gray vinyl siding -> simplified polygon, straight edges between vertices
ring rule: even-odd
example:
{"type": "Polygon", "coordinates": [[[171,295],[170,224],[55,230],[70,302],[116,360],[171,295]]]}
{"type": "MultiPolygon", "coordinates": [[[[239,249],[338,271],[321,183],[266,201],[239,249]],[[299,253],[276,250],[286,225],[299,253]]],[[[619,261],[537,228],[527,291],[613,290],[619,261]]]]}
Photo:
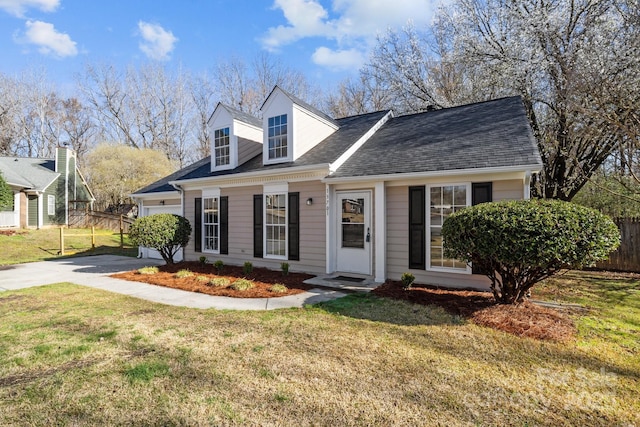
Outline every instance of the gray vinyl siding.
{"type": "MultiPolygon", "coordinates": [[[[227,196],[229,204],[229,215],[228,219],[229,229],[228,243],[229,249],[229,255],[194,252],[194,231],[184,252],[186,260],[196,260],[203,255],[211,262],[219,260],[231,265],[241,265],[248,260],[255,266],[262,266],[279,270],[283,260],[271,260],[267,258],[253,258],[253,195],[263,193],[263,186],[252,186],[221,189],[221,196],[227,196]]],[[[326,255],[325,230],[326,219],[325,202],[325,187],[323,183],[317,182],[290,183],[288,192],[300,192],[300,261],[288,261],[291,271],[300,271],[315,274],[321,274],[325,272],[325,259],[326,255]],[[310,206],[306,205],[307,198],[312,198],[314,203],[310,206]]],[[[201,190],[185,192],[185,217],[193,222],[195,217],[194,206],[194,199],[201,196],[201,190]]]]}
{"type": "Polygon", "coordinates": [[[263,147],[261,143],[244,138],[238,137],[238,165],[242,164],[256,156],[262,153],[263,147]]]}
{"type": "MultiPolygon", "coordinates": [[[[408,264],[409,255],[408,246],[409,233],[408,216],[409,199],[408,194],[408,186],[400,186],[396,187],[388,187],[386,193],[387,201],[386,206],[387,228],[387,278],[398,281],[403,272],[410,272],[415,275],[417,283],[446,286],[460,288],[470,288],[489,289],[489,280],[485,276],[477,275],[409,269],[408,264]]],[[[523,185],[522,180],[510,180],[506,181],[493,181],[493,201],[508,199],[523,199],[523,185]]]]}

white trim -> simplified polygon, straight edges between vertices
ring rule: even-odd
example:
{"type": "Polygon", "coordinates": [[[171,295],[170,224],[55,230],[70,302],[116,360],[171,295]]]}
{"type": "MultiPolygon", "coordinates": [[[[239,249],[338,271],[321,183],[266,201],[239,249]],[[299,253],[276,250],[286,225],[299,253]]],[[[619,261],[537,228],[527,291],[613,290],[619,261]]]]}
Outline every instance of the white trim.
{"type": "Polygon", "coordinates": [[[412,179],[420,179],[434,177],[449,177],[453,178],[463,176],[475,175],[493,173],[500,173],[519,172],[524,173],[528,171],[533,173],[541,170],[540,165],[521,165],[521,166],[478,168],[421,172],[383,174],[379,175],[342,177],[334,178],[330,176],[323,179],[322,182],[334,184],[345,183],[381,181],[394,181],[412,179]]]}
{"type": "Polygon", "coordinates": [[[466,182],[455,182],[443,184],[429,184],[425,186],[425,199],[426,207],[425,205],[426,221],[426,258],[425,263],[426,271],[442,272],[447,273],[454,273],[472,275],[472,268],[467,263],[465,270],[445,267],[431,267],[430,263],[431,257],[431,217],[430,212],[431,188],[435,187],[466,186],[466,205],[471,207],[472,201],[472,183],[468,181],[466,182]]]}
{"type": "Polygon", "coordinates": [[[390,111],[386,114],[372,127],[346,151],[336,160],[329,166],[330,173],[334,172],[339,168],[367,141],[391,118],[393,117],[392,111],[390,111]]]}
{"type": "MultiPolygon", "coordinates": [[[[130,194],[130,197],[138,199],[142,199],[151,201],[152,200],[158,200],[174,198],[179,198],[181,193],[178,189],[174,191],[170,191],[149,193],[134,193],[130,194]]],[[[176,183],[175,181],[168,184],[174,185],[176,183]]]]}
{"type": "Polygon", "coordinates": [[[201,231],[202,229],[201,238],[201,253],[220,254],[220,192],[218,187],[217,189],[213,189],[206,195],[202,193],[201,231]],[[218,223],[209,223],[217,226],[217,244],[217,249],[207,249],[205,244],[206,240],[206,229],[205,224],[207,224],[205,221],[205,199],[215,199],[217,204],[218,216],[218,223]]]}
{"type": "Polygon", "coordinates": [[[220,188],[218,187],[214,187],[212,188],[207,188],[202,190],[202,192],[201,196],[203,199],[206,198],[219,198],[221,194],[220,188]]]}
{"type": "Polygon", "coordinates": [[[288,193],[288,183],[286,182],[282,182],[278,183],[272,183],[264,184],[263,187],[263,193],[266,194],[279,194],[288,193]]]}
{"type": "MultiPolygon", "coordinates": [[[[195,178],[187,180],[177,180],[167,182],[171,185],[178,184],[191,190],[195,190],[203,188],[208,185],[217,185],[221,187],[230,186],[235,187],[245,185],[259,185],[263,183],[249,182],[245,184],[239,184],[237,180],[248,179],[252,179],[264,177],[273,177],[279,181],[283,181],[282,177],[289,175],[298,174],[304,172],[316,171],[324,173],[328,172],[329,164],[318,164],[316,165],[309,165],[277,169],[260,170],[249,172],[235,174],[231,174],[209,177],[195,178]],[[223,181],[232,181],[226,185],[223,181]]],[[[314,180],[321,180],[322,177],[314,176],[309,178],[301,179],[303,181],[314,180]]],[[[139,197],[147,195],[144,193],[136,196],[139,197]]],[[[285,179],[291,183],[294,179],[285,179]]],[[[158,193],[149,193],[153,195],[158,193]]]]}
{"type": "Polygon", "coordinates": [[[350,195],[356,195],[365,194],[367,199],[366,204],[364,224],[369,230],[372,226],[372,218],[373,212],[372,201],[373,195],[371,190],[367,189],[353,189],[345,190],[335,191],[334,195],[335,199],[333,221],[335,223],[334,232],[334,244],[333,249],[335,253],[335,268],[333,272],[342,271],[346,273],[363,274],[369,277],[372,273],[374,251],[370,249],[373,241],[365,242],[368,247],[365,246],[368,256],[368,264],[366,272],[358,271],[341,270],[339,267],[338,256],[339,247],[342,243],[341,233],[342,231],[342,204],[338,202],[338,199],[350,195]]]}
{"type": "Polygon", "coordinates": [[[379,182],[375,184],[374,201],[375,206],[373,214],[374,215],[373,222],[374,227],[373,240],[375,247],[375,265],[374,278],[375,282],[384,282],[386,279],[386,190],[384,182],[379,182]]]}
{"type": "Polygon", "coordinates": [[[42,192],[38,192],[37,194],[38,200],[37,202],[38,212],[36,225],[38,229],[42,228],[43,224],[44,206],[43,208],[44,198],[44,193],[42,192]]]}
{"type": "Polygon", "coordinates": [[[333,213],[333,203],[336,196],[334,187],[328,184],[325,184],[326,209],[325,222],[325,242],[326,240],[325,250],[326,268],[325,273],[330,274],[337,270],[336,269],[337,260],[336,259],[336,245],[335,241],[337,221],[333,213]]]}
{"type": "Polygon", "coordinates": [[[47,195],[47,216],[55,216],[56,214],[56,196],[54,195],[47,195]]]}
{"type": "Polygon", "coordinates": [[[288,212],[289,208],[288,197],[288,191],[283,192],[273,191],[275,189],[280,189],[284,188],[282,184],[279,186],[265,186],[262,197],[263,209],[263,258],[267,259],[288,260],[288,244],[289,240],[288,219],[288,212]],[[284,195],[285,213],[284,223],[285,233],[285,241],[284,243],[285,255],[271,255],[267,253],[267,243],[268,239],[267,226],[267,209],[266,200],[268,196],[280,196],[284,195]],[[269,187],[269,191],[267,191],[267,187],[269,187]]]}

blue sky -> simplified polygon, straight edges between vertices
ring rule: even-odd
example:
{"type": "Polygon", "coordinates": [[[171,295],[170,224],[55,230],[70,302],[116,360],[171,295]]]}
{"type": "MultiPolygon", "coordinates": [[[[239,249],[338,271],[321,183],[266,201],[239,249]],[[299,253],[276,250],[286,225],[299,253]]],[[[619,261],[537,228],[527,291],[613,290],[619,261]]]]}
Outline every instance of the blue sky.
{"type": "Polygon", "coordinates": [[[400,28],[410,19],[419,26],[430,22],[439,0],[130,0],[0,0],[0,72],[13,75],[28,69],[45,69],[49,79],[61,85],[72,84],[76,73],[81,73],[86,63],[112,63],[118,66],[134,65],[149,61],[159,61],[171,68],[181,66],[193,72],[204,72],[231,55],[249,60],[262,51],[270,52],[286,64],[304,72],[311,81],[327,88],[346,77],[357,73],[375,42],[376,34],[382,33],[388,28],[400,28]]]}

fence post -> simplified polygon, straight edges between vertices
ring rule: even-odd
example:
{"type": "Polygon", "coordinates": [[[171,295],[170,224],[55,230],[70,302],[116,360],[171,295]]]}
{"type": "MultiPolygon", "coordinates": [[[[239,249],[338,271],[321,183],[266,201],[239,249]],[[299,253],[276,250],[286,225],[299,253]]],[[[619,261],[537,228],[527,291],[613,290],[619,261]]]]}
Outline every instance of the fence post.
{"type": "Polygon", "coordinates": [[[64,231],[63,227],[60,227],[60,252],[59,250],[60,255],[64,255],[64,231]]]}
{"type": "Polygon", "coordinates": [[[92,250],[95,250],[96,242],[95,230],[95,226],[92,226],[91,229],[91,236],[92,250]]]}
{"type": "Polygon", "coordinates": [[[120,247],[122,250],[124,246],[123,231],[124,226],[123,225],[123,215],[120,215],[120,247]]]}

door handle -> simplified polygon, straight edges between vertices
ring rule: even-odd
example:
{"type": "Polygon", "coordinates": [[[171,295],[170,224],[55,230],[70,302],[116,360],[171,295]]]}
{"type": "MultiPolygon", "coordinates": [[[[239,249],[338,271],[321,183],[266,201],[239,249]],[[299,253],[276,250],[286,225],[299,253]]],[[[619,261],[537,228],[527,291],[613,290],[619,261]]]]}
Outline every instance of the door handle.
{"type": "Polygon", "coordinates": [[[367,231],[366,238],[366,242],[370,242],[370,229],[368,226],[367,231]]]}

